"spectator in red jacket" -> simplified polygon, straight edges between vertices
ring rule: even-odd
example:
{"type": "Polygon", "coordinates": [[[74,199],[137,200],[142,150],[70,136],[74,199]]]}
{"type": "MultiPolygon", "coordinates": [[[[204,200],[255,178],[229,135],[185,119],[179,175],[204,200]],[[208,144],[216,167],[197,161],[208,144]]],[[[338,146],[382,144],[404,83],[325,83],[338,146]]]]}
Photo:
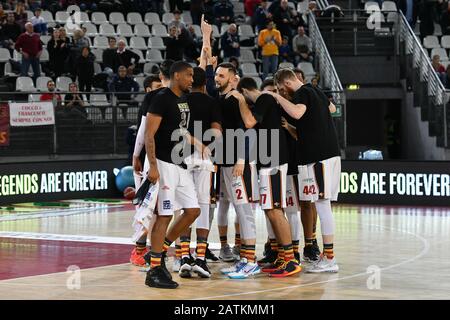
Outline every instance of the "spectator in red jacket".
{"type": "Polygon", "coordinates": [[[33,75],[34,79],[40,76],[40,57],[43,49],[39,34],[33,32],[33,26],[31,22],[25,23],[26,32],[22,33],[18,38],[15,45],[15,49],[22,54],[21,72],[21,76],[27,76],[30,64],[33,70],[33,75]]]}
{"type": "Polygon", "coordinates": [[[60,94],[56,93],[55,92],[56,88],[55,84],[53,80],[49,80],[47,83],[47,86],[48,92],[41,95],[40,97],[40,101],[42,102],[49,101],[53,102],[53,105],[56,107],[60,106],[62,100],[60,94]]]}
{"type": "Polygon", "coordinates": [[[244,0],[244,2],[245,12],[247,16],[252,17],[255,12],[256,8],[258,7],[261,2],[261,0],[244,0]]]}

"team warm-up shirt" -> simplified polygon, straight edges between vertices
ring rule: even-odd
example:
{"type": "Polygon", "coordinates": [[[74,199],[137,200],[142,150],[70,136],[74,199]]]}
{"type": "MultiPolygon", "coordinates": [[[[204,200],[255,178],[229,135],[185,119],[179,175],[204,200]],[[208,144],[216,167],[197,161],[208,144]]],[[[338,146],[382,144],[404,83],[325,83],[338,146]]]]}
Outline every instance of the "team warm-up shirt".
{"type": "Polygon", "coordinates": [[[340,155],[338,141],[335,128],[329,109],[330,102],[325,94],[321,90],[314,87],[307,83],[294,93],[293,103],[306,105],[306,113],[296,122],[297,132],[299,137],[298,141],[299,151],[299,164],[302,165],[313,163],[340,155]]]}
{"type": "Polygon", "coordinates": [[[199,140],[206,143],[205,145],[209,144],[209,141],[203,141],[203,136],[206,130],[210,129],[213,122],[221,123],[222,122],[219,108],[215,102],[215,100],[206,94],[198,92],[192,92],[186,96],[186,98],[190,108],[191,118],[188,129],[190,134],[194,136],[199,140]],[[200,137],[195,136],[194,125],[195,122],[201,122],[202,130],[201,132],[202,136],[200,137]]]}
{"type": "MultiPolygon", "coordinates": [[[[287,175],[298,175],[298,169],[299,149],[297,140],[293,137],[291,135],[287,130],[283,128],[286,133],[286,138],[288,154],[288,168],[287,175]]],[[[286,120],[290,124],[295,127],[296,125],[296,120],[289,115],[285,110],[280,107],[282,115],[286,120]]]]}
{"type": "MultiPolygon", "coordinates": [[[[155,152],[156,158],[165,162],[174,163],[171,156],[173,148],[180,142],[178,141],[172,141],[172,133],[178,129],[188,129],[190,120],[190,109],[185,95],[179,97],[169,88],[164,88],[153,98],[148,112],[162,117],[160,126],[156,133],[155,138],[156,149],[155,152]]],[[[178,165],[185,167],[182,162],[178,165]]]]}
{"type": "Polygon", "coordinates": [[[255,102],[252,112],[255,118],[260,125],[258,131],[258,140],[263,138],[262,137],[260,129],[267,129],[267,138],[265,138],[267,142],[267,155],[269,158],[278,157],[277,161],[274,159],[268,163],[262,163],[258,156],[258,162],[261,167],[272,167],[284,164],[288,162],[286,138],[286,134],[288,134],[281,124],[281,109],[274,97],[268,94],[261,94],[255,102]],[[272,155],[271,152],[272,144],[270,130],[278,130],[278,137],[277,141],[272,141],[278,145],[278,155],[272,155]]]}
{"type": "Polygon", "coordinates": [[[147,114],[153,98],[162,90],[164,89],[163,87],[149,92],[145,94],[144,99],[139,109],[138,120],[138,128],[139,128],[142,116],[146,116],[147,114]]]}

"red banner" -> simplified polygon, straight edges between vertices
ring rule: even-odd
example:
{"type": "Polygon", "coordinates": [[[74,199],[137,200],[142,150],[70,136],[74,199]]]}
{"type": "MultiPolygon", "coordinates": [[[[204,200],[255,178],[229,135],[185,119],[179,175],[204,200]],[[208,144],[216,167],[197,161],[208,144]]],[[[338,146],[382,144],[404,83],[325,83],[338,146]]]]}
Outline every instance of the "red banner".
{"type": "Polygon", "coordinates": [[[9,146],[9,129],[10,125],[9,112],[9,107],[7,103],[3,103],[1,104],[0,105],[0,146],[9,146]]]}

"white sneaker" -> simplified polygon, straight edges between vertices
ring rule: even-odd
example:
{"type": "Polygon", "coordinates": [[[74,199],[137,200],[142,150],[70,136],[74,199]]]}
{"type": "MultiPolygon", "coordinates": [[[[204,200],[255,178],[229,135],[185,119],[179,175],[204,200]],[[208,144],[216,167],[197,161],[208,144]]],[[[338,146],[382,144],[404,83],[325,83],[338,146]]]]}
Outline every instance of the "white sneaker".
{"type": "Polygon", "coordinates": [[[247,260],[246,258],[242,258],[241,260],[237,262],[233,265],[232,266],[227,268],[223,268],[219,271],[221,271],[221,273],[226,274],[237,272],[243,267],[247,264],[247,260]]]}
{"type": "Polygon", "coordinates": [[[246,263],[239,271],[231,273],[228,274],[228,277],[232,279],[244,279],[254,275],[258,274],[262,271],[261,270],[257,263],[246,263]]]}
{"type": "Polygon", "coordinates": [[[173,264],[172,267],[172,272],[176,273],[179,272],[181,265],[181,259],[174,258],[173,264]]]}
{"type": "Polygon", "coordinates": [[[333,259],[328,259],[324,254],[318,261],[317,263],[313,264],[313,266],[307,270],[306,271],[306,272],[311,273],[323,273],[325,272],[336,273],[339,271],[339,267],[334,256],[333,259]]]}

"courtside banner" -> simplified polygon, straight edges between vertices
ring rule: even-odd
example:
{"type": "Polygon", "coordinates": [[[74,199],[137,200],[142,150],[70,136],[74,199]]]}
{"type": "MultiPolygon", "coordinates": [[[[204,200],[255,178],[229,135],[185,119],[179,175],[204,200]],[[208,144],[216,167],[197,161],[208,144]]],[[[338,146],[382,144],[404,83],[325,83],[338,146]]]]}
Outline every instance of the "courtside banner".
{"type": "Polygon", "coordinates": [[[377,161],[347,161],[343,160],[340,187],[339,202],[344,203],[370,204],[401,205],[450,206],[450,162],[445,162],[431,161],[427,162],[377,161]]]}
{"type": "Polygon", "coordinates": [[[9,111],[8,104],[4,103],[0,104],[0,147],[9,146],[9,136],[10,138],[9,131],[9,111]]]}
{"type": "Polygon", "coordinates": [[[67,161],[28,163],[10,164],[0,164],[0,205],[11,204],[23,202],[33,202],[87,198],[103,198],[116,197],[120,196],[115,184],[115,178],[114,169],[119,169],[126,165],[126,160],[90,160],[88,161],[67,161]]]}
{"type": "Polygon", "coordinates": [[[54,108],[52,102],[33,102],[29,103],[9,103],[10,115],[10,126],[32,126],[51,125],[55,124],[54,108]]]}

